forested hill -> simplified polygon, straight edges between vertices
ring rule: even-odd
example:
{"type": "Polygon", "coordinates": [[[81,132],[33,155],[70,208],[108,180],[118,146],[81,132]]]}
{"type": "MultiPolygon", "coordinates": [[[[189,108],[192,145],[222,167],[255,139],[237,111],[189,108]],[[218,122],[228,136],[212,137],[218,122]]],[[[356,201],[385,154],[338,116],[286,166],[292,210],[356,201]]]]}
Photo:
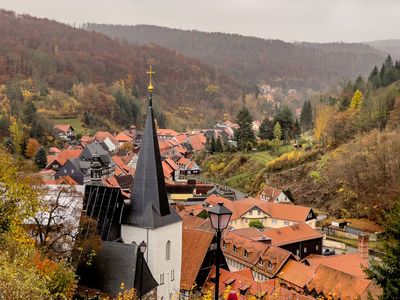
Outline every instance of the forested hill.
{"type": "Polygon", "coordinates": [[[289,43],[278,40],[269,40],[232,34],[199,32],[144,25],[129,26],[119,25],[86,24],[84,28],[104,33],[114,38],[119,38],[127,40],[138,45],[153,43],[182,52],[184,54],[218,66],[223,73],[231,75],[241,82],[248,84],[255,84],[259,82],[271,82],[282,86],[287,85],[294,88],[308,87],[319,89],[343,79],[347,79],[366,74],[374,65],[378,64],[384,59],[384,55],[379,51],[367,45],[360,44],[332,43],[323,44],[303,43],[289,43]]]}
{"type": "MultiPolygon", "coordinates": [[[[110,115],[118,110],[113,99],[107,93],[112,94],[107,88],[120,79],[125,79],[124,86],[129,88],[129,95],[133,95],[136,99],[145,99],[148,80],[146,71],[150,62],[156,71],[155,82],[155,97],[159,106],[166,108],[173,114],[183,107],[189,107],[196,111],[199,123],[203,122],[206,114],[211,118],[216,115],[220,115],[232,100],[241,95],[242,89],[235,81],[226,76],[222,76],[211,66],[168,49],[152,44],[143,46],[133,45],[127,42],[118,42],[103,34],[75,28],[52,20],[36,18],[28,15],[17,15],[13,12],[0,10],[0,85],[23,79],[33,80],[35,87],[42,92],[52,89],[66,93],[82,104],[81,98],[73,87],[79,84],[96,84],[97,94],[107,94],[98,96],[99,101],[91,100],[90,106],[81,105],[77,109],[78,113],[90,110],[91,113],[98,114],[96,110],[105,105],[111,106],[103,108],[105,115],[98,115],[98,119],[121,119],[117,113],[110,115]]],[[[188,120],[189,116],[175,115],[176,119],[188,120]]],[[[8,93],[8,96],[12,102],[19,98],[8,93]]],[[[40,101],[43,93],[33,100],[40,101]]],[[[37,92],[33,86],[30,92],[37,92]]],[[[192,122],[197,121],[192,117],[192,122]]]]}

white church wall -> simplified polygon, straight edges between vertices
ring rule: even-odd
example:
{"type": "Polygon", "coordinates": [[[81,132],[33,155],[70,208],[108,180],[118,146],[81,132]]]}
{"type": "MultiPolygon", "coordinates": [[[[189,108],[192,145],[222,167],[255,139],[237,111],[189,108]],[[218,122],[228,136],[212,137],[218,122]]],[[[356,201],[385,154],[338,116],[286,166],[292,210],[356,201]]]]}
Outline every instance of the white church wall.
{"type": "Polygon", "coordinates": [[[127,225],[122,225],[121,231],[122,233],[122,237],[125,243],[132,243],[134,240],[138,245],[144,240],[147,244],[147,249],[145,255],[146,260],[151,271],[154,277],[159,284],[157,291],[157,299],[161,299],[165,300],[170,299],[178,299],[180,287],[182,247],[182,222],[179,222],[155,229],[147,229],[135,227],[127,225]],[[170,255],[170,259],[166,260],[166,246],[168,241],[171,241],[170,255]]]}

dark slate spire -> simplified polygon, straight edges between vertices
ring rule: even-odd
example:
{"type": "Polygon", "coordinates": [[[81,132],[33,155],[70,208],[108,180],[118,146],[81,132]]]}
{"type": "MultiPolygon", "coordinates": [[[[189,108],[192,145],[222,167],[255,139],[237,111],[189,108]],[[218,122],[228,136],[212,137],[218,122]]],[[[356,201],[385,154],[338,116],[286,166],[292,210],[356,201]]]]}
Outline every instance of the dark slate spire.
{"type": "Polygon", "coordinates": [[[127,217],[127,224],[144,228],[155,228],[167,225],[180,221],[181,219],[174,209],[170,208],[166,191],[164,177],[156,131],[153,113],[152,102],[152,92],[153,88],[151,80],[151,74],[154,74],[150,67],[150,71],[149,98],[149,104],[144,131],[144,137],[142,142],[133,185],[133,189],[131,193],[131,204],[129,213],[127,217]]]}

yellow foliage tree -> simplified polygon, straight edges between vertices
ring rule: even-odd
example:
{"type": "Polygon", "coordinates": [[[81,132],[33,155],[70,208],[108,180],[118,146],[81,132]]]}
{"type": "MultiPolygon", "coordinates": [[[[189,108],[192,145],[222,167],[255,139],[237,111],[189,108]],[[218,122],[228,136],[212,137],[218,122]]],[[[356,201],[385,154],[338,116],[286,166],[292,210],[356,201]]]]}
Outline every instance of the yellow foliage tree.
{"type": "Polygon", "coordinates": [[[328,143],[328,127],[334,115],[332,108],[324,104],[320,104],[317,108],[315,120],[314,136],[317,141],[324,146],[328,143]]]}
{"type": "Polygon", "coordinates": [[[14,147],[16,153],[21,154],[22,152],[22,148],[21,146],[24,140],[22,127],[18,121],[15,117],[10,117],[10,119],[11,123],[9,128],[10,134],[12,138],[14,147]]]}
{"type": "Polygon", "coordinates": [[[40,143],[35,139],[31,138],[28,141],[27,146],[25,151],[25,155],[27,158],[31,158],[35,156],[37,152],[40,147],[40,143]]]}
{"type": "Polygon", "coordinates": [[[354,93],[350,104],[350,110],[354,110],[356,111],[360,109],[362,105],[363,99],[363,95],[361,91],[357,89],[354,93]]]}

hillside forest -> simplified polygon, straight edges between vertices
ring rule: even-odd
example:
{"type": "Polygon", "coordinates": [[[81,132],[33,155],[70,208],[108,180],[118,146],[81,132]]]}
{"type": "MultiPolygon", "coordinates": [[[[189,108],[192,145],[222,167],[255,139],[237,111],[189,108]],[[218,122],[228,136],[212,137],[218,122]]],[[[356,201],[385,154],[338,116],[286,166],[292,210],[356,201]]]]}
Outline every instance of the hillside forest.
{"type": "Polygon", "coordinates": [[[299,125],[288,113],[283,113],[284,109],[279,110],[272,120],[264,119],[265,129],[260,128],[259,139],[252,148],[247,148],[247,152],[233,153],[219,153],[206,157],[200,157],[206,176],[222,183],[236,187],[253,196],[266,184],[282,188],[297,203],[316,207],[337,217],[367,218],[380,222],[383,213],[391,209],[400,200],[400,165],[398,155],[400,148],[400,61],[394,62],[389,55],[380,68],[374,67],[367,78],[360,76],[353,81],[349,81],[339,94],[324,93],[304,103],[299,125]],[[297,135],[299,128],[300,126],[301,134],[297,135]]]}

